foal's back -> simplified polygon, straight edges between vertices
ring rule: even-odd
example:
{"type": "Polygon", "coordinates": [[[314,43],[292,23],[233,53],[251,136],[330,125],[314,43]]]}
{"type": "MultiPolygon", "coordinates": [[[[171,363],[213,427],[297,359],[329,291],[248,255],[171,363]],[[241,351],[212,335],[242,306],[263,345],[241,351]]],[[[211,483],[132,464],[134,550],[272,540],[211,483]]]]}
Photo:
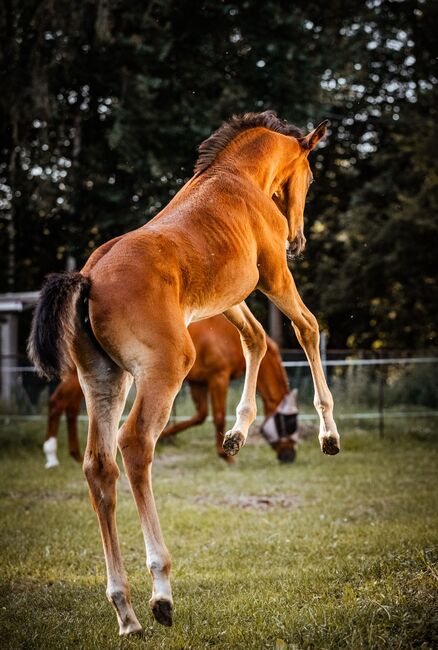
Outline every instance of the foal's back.
{"type": "Polygon", "coordinates": [[[104,333],[117,330],[117,322],[131,321],[131,328],[145,330],[145,323],[160,310],[160,327],[165,322],[189,323],[222,312],[231,305],[240,303],[255,287],[258,281],[257,262],[257,250],[251,221],[246,212],[227,206],[227,202],[215,200],[220,183],[208,178],[204,187],[202,183],[195,185],[150,222],[144,226],[100,247],[90,258],[80,273],[91,279],[90,304],[90,319],[94,330],[104,348],[108,342],[104,333]]]}

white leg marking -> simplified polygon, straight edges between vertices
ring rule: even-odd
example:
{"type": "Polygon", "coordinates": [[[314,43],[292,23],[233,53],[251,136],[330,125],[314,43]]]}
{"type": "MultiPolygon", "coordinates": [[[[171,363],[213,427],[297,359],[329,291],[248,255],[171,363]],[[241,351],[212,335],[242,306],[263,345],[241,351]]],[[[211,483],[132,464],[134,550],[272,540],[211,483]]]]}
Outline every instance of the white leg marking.
{"type": "Polygon", "coordinates": [[[53,468],[59,466],[59,461],[57,455],[57,439],[54,437],[50,437],[44,442],[43,446],[43,450],[45,454],[46,458],[46,462],[45,467],[47,469],[53,468]]]}

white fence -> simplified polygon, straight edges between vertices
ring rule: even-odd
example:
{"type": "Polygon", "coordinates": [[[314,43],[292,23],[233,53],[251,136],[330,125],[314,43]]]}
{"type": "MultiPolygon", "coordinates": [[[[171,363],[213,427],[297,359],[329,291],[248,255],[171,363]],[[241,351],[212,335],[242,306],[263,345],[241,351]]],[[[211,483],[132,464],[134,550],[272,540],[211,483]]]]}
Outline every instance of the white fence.
{"type": "MultiPolygon", "coordinates": [[[[377,420],[380,435],[384,434],[385,418],[411,420],[417,418],[436,418],[438,414],[436,409],[437,399],[434,405],[430,404],[425,408],[405,401],[399,404],[391,403],[391,409],[387,411],[387,398],[391,390],[391,373],[396,375],[408,368],[430,365],[434,370],[432,380],[429,375],[430,392],[436,391],[436,367],[438,357],[416,356],[408,357],[327,359],[323,354],[323,365],[337,404],[336,419],[341,420],[377,420]],[[351,388],[351,383],[358,380],[357,374],[361,368],[371,373],[361,380],[372,394],[366,405],[362,400],[344,398],[351,388]]],[[[30,373],[36,373],[32,366],[5,365],[2,372],[8,371],[11,376],[7,383],[16,387],[16,394],[22,396],[21,408],[11,403],[11,409],[4,401],[0,420],[4,422],[17,420],[45,420],[45,415],[35,411],[35,408],[26,408],[25,391],[23,387],[30,373]]],[[[310,402],[311,385],[309,368],[307,360],[284,360],[283,365],[289,373],[295,370],[301,375],[298,379],[295,372],[290,379],[291,385],[296,386],[302,391],[303,383],[307,385],[308,402],[310,402]]],[[[180,403],[177,399],[172,419],[181,420],[187,417],[187,409],[182,415],[180,403]]],[[[312,421],[317,417],[311,408],[307,408],[308,413],[300,411],[300,419],[312,421]]],[[[231,409],[226,418],[232,420],[234,415],[231,409]]],[[[285,350],[286,357],[297,353],[285,350]]],[[[82,415],[81,420],[87,417],[82,415]]]]}

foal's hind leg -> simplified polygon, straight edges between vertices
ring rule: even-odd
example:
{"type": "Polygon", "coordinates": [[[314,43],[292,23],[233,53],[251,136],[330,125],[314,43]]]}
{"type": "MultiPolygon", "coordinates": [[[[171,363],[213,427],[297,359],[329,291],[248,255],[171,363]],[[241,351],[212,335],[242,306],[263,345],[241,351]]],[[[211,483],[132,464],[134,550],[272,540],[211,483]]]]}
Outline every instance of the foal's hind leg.
{"type": "Polygon", "coordinates": [[[162,535],[152,489],[151,474],[155,445],[169,417],[174,399],[181,386],[183,380],[194,361],[195,355],[193,344],[183,323],[179,335],[172,337],[170,331],[165,340],[155,341],[154,349],[149,348],[139,349],[137,356],[137,368],[145,368],[145,373],[140,370],[135,373],[135,379],[137,394],[131,413],[119,433],[118,442],[139,514],[146,548],[147,564],[153,583],[152,596],[149,602],[153,615],[159,623],[168,626],[172,625],[172,608],[173,604],[170,581],[171,560],[162,535]]]}
{"type": "Polygon", "coordinates": [[[265,332],[244,302],[224,312],[228,320],[234,324],[239,331],[246,364],[245,380],[242,396],[236,410],[236,421],[232,429],[225,434],[223,446],[225,452],[229,455],[235,455],[246,441],[249,429],[256,416],[256,389],[258,372],[261,361],[267,350],[265,332]]]}
{"type": "Polygon", "coordinates": [[[84,457],[84,472],[89,485],[90,498],[99,521],[107,571],[107,596],[116,610],[120,636],[141,631],[141,627],[132,608],[128,581],[123,565],[118,538],[115,515],[116,497],[116,482],[119,477],[119,470],[115,460],[117,447],[116,443],[117,429],[131,382],[130,376],[119,368],[110,360],[95,353],[83,366],[78,362],[79,377],[85,396],[89,421],[89,427],[87,445],[84,457]]]}

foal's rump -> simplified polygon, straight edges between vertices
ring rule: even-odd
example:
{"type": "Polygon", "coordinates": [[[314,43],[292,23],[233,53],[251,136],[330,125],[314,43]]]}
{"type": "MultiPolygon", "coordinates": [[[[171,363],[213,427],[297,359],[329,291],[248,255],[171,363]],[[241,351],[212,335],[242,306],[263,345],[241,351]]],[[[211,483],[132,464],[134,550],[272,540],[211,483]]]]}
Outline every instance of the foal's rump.
{"type": "Polygon", "coordinates": [[[49,379],[61,377],[74,367],[71,355],[71,348],[78,325],[93,338],[88,316],[88,299],[90,288],[90,281],[85,270],[91,268],[109,252],[124,236],[119,236],[105,243],[92,254],[82,272],[53,273],[48,276],[43,284],[33,316],[31,331],[28,342],[28,354],[40,375],[45,376],[49,379]]]}

